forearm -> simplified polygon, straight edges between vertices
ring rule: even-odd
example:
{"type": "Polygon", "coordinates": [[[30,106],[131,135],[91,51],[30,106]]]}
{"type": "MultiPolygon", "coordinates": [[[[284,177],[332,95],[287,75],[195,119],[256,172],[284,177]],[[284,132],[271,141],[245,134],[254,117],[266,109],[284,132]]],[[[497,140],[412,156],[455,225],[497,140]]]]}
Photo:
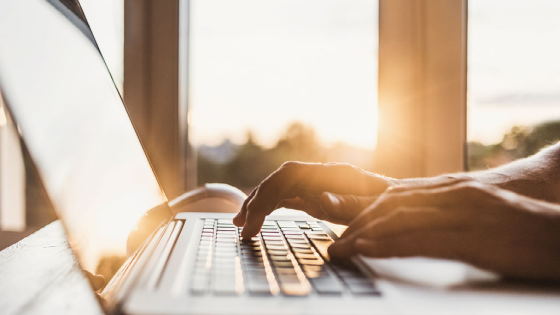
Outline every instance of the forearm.
{"type": "Polygon", "coordinates": [[[417,178],[398,180],[398,184],[431,184],[445,181],[455,178],[464,178],[473,179],[485,183],[495,185],[501,188],[509,190],[525,196],[556,203],[560,203],[560,142],[549,147],[530,157],[518,160],[503,166],[483,171],[448,174],[430,178],[417,178]]]}

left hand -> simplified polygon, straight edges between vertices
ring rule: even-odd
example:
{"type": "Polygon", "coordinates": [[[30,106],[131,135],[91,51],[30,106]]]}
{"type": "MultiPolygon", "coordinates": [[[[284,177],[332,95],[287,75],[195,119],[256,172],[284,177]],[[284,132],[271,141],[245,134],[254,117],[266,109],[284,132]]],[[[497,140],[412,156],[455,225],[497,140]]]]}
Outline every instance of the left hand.
{"type": "Polygon", "coordinates": [[[334,257],[346,257],[356,254],[379,258],[421,256],[459,260],[512,277],[531,279],[560,280],[560,205],[548,203],[529,198],[489,185],[470,180],[456,180],[449,182],[428,186],[402,187],[391,189],[379,198],[352,221],[342,237],[329,248],[329,253],[334,257]]]}

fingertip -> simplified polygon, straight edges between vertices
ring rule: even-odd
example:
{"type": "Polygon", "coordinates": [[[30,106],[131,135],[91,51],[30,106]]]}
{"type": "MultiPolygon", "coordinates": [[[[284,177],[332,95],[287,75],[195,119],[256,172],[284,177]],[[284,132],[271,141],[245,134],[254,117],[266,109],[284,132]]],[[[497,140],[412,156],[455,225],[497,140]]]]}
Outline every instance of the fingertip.
{"type": "Polygon", "coordinates": [[[328,250],[329,255],[335,258],[341,258],[339,259],[347,258],[353,255],[354,251],[353,242],[344,240],[338,240],[329,247],[328,250]]]}
{"type": "Polygon", "coordinates": [[[237,226],[238,227],[243,227],[245,223],[245,214],[241,211],[233,218],[233,224],[237,226]]]}
{"type": "Polygon", "coordinates": [[[241,233],[242,237],[245,238],[249,238],[253,237],[258,234],[259,230],[260,231],[266,217],[252,212],[248,212],[245,222],[245,224],[241,233]]]}
{"type": "Polygon", "coordinates": [[[248,227],[246,225],[241,232],[241,235],[242,239],[250,239],[255,236],[257,235],[258,231],[253,231],[255,230],[248,227]]]}

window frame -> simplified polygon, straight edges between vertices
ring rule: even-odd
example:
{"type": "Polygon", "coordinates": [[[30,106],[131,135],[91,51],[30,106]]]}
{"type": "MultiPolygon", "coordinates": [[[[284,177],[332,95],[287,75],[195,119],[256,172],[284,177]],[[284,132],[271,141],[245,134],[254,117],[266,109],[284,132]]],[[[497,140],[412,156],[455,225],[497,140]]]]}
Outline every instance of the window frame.
{"type": "Polygon", "coordinates": [[[466,170],[466,116],[467,50],[467,0],[442,0],[420,1],[396,0],[379,0],[379,53],[378,108],[379,114],[378,146],[376,152],[376,172],[397,178],[430,176],[466,170]]]}

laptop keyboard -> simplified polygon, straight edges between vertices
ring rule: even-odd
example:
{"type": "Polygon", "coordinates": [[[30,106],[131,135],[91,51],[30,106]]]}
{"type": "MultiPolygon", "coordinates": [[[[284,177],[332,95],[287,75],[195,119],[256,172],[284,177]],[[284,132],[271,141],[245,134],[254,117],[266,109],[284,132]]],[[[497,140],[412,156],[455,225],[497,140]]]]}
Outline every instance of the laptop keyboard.
{"type": "Polygon", "coordinates": [[[265,221],[260,233],[250,240],[241,240],[240,235],[242,228],[235,227],[230,219],[205,219],[190,285],[190,293],[198,295],[212,294],[217,295],[238,295],[246,293],[254,295],[272,295],[303,296],[314,293],[321,295],[340,295],[345,293],[361,295],[380,295],[372,279],[366,276],[352,263],[339,264],[329,263],[327,248],[333,241],[315,221],[265,221]]]}

